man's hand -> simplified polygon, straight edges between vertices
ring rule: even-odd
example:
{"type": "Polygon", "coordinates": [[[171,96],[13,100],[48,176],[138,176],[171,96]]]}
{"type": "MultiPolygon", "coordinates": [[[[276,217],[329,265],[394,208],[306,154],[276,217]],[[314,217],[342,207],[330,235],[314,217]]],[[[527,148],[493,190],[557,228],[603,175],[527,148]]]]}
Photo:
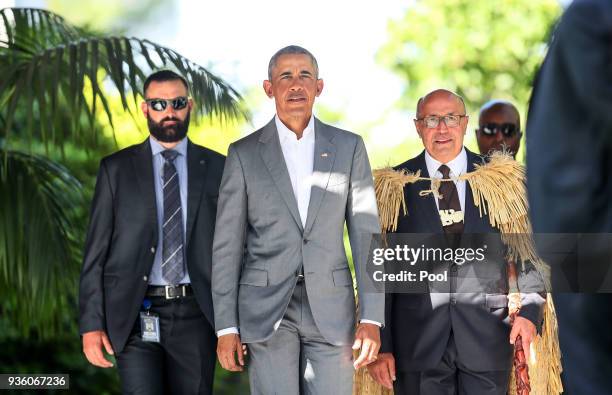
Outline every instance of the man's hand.
{"type": "Polygon", "coordinates": [[[380,353],[377,360],[367,366],[368,371],[375,381],[386,388],[393,389],[393,383],[396,379],[395,361],[393,355],[390,353],[380,353]]]}
{"type": "Polygon", "coordinates": [[[355,350],[362,349],[358,357],[353,364],[355,369],[358,369],[371,363],[372,362],[376,361],[379,348],[381,343],[380,338],[380,329],[377,325],[370,323],[360,323],[356,331],[355,340],[352,349],[355,350]]]}
{"type": "Polygon", "coordinates": [[[527,358],[529,358],[530,352],[530,345],[536,336],[537,332],[535,325],[529,320],[523,317],[517,315],[514,320],[514,321],[510,335],[510,343],[514,344],[517,337],[520,335],[521,337],[523,349],[527,358]]]}
{"type": "Polygon", "coordinates": [[[246,355],[246,346],[241,345],[240,335],[232,333],[221,336],[218,338],[217,351],[218,358],[221,365],[225,370],[242,372],[244,369],[244,355],[246,355]],[[236,363],[236,357],[237,355],[238,363],[236,363]]]}
{"type": "Polygon", "coordinates": [[[83,351],[88,361],[92,364],[99,367],[106,368],[114,367],[112,363],[104,357],[102,347],[104,347],[107,353],[111,355],[115,355],[108,337],[104,331],[99,330],[97,331],[92,331],[84,333],[82,337],[83,351]]]}

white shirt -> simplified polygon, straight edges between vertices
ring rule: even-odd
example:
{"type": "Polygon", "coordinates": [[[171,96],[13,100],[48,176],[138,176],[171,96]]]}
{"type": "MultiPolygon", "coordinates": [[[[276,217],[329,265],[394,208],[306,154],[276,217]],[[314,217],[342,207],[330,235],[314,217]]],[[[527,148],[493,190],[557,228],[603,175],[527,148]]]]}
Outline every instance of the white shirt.
{"type": "Polygon", "coordinates": [[[314,123],[314,116],[312,116],[302,134],[302,138],[298,139],[296,134],[284,125],[276,114],[275,122],[279,137],[280,144],[290,178],[294,194],[298,207],[300,217],[303,227],[305,227],[310,199],[314,161],[315,136],[314,123]]]}
{"type": "MultiPolygon", "coordinates": [[[[303,227],[305,227],[309,204],[313,178],[314,155],[315,141],[314,115],[312,115],[299,140],[296,134],[287,127],[276,114],[275,122],[280,142],[281,148],[290,178],[294,195],[298,206],[300,217],[303,227]]],[[[224,329],[217,331],[217,337],[232,333],[239,334],[238,328],[233,327],[224,329]]],[[[362,319],[360,323],[371,323],[381,327],[381,323],[374,321],[362,319]]]]}
{"type": "MultiPolygon", "coordinates": [[[[459,154],[452,160],[445,164],[450,168],[450,172],[449,176],[452,178],[457,177],[467,172],[467,154],[464,147],[459,154]]],[[[442,173],[438,169],[443,164],[435,159],[425,150],[425,161],[430,178],[443,178],[442,173]]],[[[462,211],[465,211],[466,180],[456,181],[455,182],[462,211]]],[[[439,210],[439,203],[438,199],[434,199],[437,207],[439,210]]]]}

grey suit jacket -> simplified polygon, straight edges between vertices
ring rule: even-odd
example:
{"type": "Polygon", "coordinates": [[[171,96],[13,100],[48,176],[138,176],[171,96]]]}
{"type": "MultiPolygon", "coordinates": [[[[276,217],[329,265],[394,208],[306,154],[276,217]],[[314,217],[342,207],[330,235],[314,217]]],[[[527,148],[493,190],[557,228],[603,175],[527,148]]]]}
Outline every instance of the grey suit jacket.
{"type": "MultiPolygon", "coordinates": [[[[355,327],[355,301],[353,283],[343,244],[343,227],[347,223],[353,258],[365,260],[369,246],[363,244],[364,235],[380,232],[372,175],[364,143],[360,136],[325,124],[315,119],[314,177],[305,228],[301,222],[274,120],[261,129],[230,145],[221,185],[213,250],[212,288],[216,330],[239,326],[242,342],[249,343],[264,341],[270,337],[285,313],[297,280],[297,274],[302,266],[311,309],[319,331],[330,344],[342,345],[351,343],[355,327]]],[[[384,294],[359,292],[360,310],[358,318],[384,322],[384,294]]],[[[359,265],[355,264],[358,290],[360,281],[359,265]]]]}

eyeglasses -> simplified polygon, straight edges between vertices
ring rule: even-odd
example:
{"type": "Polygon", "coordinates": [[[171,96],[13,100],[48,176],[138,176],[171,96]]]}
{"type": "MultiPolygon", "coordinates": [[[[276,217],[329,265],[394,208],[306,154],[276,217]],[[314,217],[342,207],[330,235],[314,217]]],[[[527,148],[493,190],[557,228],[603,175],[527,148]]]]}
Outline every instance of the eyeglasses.
{"type": "Polygon", "coordinates": [[[480,131],[487,136],[495,136],[499,131],[506,137],[511,137],[515,135],[518,131],[517,125],[510,123],[496,124],[498,123],[489,123],[480,127],[480,131]]]}
{"type": "Polygon", "coordinates": [[[447,127],[458,127],[462,118],[466,117],[466,115],[445,115],[443,116],[428,116],[415,120],[419,121],[423,121],[426,127],[432,129],[437,127],[442,119],[447,127]]]}
{"type": "Polygon", "coordinates": [[[172,99],[158,99],[160,98],[147,99],[145,100],[148,105],[155,111],[159,111],[160,112],[166,110],[167,106],[171,105],[174,110],[179,110],[183,109],[187,106],[188,102],[188,98],[183,96],[179,97],[172,99]]]}

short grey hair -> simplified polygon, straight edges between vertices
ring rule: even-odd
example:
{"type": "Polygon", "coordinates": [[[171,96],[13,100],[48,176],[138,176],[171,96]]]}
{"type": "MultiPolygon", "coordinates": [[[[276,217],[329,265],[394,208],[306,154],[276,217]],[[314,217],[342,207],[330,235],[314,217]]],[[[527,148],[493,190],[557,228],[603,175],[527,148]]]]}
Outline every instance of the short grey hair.
{"type": "Polygon", "coordinates": [[[272,80],[272,71],[276,64],[279,57],[285,55],[305,55],[309,56],[315,72],[315,78],[319,79],[318,78],[319,73],[318,64],[316,59],[312,53],[306,49],[300,46],[294,45],[289,45],[277,51],[270,59],[268,67],[268,80],[272,80]]]}

